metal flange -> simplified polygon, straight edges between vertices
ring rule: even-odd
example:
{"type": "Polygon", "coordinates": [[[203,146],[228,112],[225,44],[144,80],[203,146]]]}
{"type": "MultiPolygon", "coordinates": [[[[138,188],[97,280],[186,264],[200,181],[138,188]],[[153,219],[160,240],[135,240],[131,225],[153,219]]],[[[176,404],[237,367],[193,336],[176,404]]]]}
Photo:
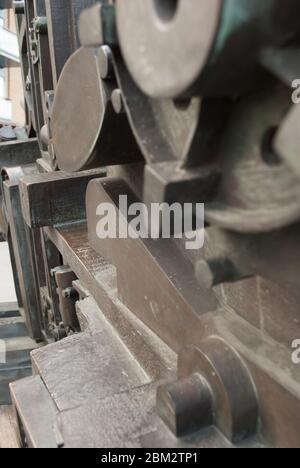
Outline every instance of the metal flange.
{"type": "Polygon", "coordinates": [[[256,434],[259,426],[259,411],[256,390],[249,371],[238,353],[221,338],[212,336],[200,343],[198,347],[192,346],[185,349],[179,354],[178,365],[178,381],[173,384],[164,385],[158,389],[157,398],[157,409],[164,421],[177,437],[182,437],[214,424],[231,442],[238,443],[256,434]]]}

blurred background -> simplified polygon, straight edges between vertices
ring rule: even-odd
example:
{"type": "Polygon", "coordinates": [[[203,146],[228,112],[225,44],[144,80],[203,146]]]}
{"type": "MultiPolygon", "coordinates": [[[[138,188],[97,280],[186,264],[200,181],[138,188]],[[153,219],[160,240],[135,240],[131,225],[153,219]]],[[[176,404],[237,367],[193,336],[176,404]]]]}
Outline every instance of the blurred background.
{"type": "Polygon", "coordinates": [[[19,60],[18,40],[17,42],[15,19],[13,9],[5,10],[0,10],[0,126],[8,125],[17,126],[23,126],[25,122],[24,109],[23,88],[19,60]]]}
{"type": "MultiPolygon", "coordinates": [[[[15,17],[12,9],[0,9],[0,141],[9,141],[15,138],[14,129],[23,126],[25,122],[23,91],[23,87],[19,61],[19,51],[16,33],[15,17]]],[[[8,247],[6,243],[0,243],[0,303],[8,303],[16,301],[8,247]]]]}

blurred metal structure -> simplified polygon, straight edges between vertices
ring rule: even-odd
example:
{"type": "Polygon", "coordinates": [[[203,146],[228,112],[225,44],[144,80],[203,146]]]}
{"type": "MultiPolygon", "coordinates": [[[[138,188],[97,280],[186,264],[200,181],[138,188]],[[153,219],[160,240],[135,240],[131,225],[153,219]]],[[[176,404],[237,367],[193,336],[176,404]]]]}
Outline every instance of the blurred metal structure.
{"type": "Polygon", "coordinates": [[[16,67],[19,63],[19,53],[18,42],[16,34],[5,27],[6,25],[5,21],[7,10],[2,9],[0,4],[0,124],[6,124],[11,122],[12,118],[12,103],[10,99],[7,99],[7,90],[8,86],[7,81],[7,67],[16,67]]]}
{"type": "Polygon", "coordinates": [[[11,248],[22,307],[33,338],[53,344],[32,352],[35,376],[11,385],[12,398],[19,418],[20,439],[30,447],[273,447],[300,447],[300,367],[292,359],[293,343],[300,338],[299,279],[300,166],[297,157],[300,119],[297,105],[292,102],[292,81],[300,77],[299,47],[300,43],[299,2],[276,0],[122,0],[97,2],[88,0],[27,0],[14,3],[18,26],[27,109],[27,143],[0,146],[0,162],[3,167],[2,202],[4,233],[11,233],[11,248]],[[118,208],[118,200],[123,194],[132,202],[159,203],[205,203],[205,244],[202,250],[186,251],[183,239],[101,239],[97,236],[98,204],[107,202],[118,208]],[[34,408],[30,403],[32,394],[38,395],[34,408]],[[35,299],[34,306],[26,307],[29,297],[35,299]]]}

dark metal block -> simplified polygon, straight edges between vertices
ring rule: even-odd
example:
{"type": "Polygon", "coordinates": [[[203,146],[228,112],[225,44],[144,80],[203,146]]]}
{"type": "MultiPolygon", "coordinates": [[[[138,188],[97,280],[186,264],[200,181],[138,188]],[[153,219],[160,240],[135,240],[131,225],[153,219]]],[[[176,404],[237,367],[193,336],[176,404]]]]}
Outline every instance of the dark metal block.
{"type": "Polygon", "coordinates": [[[27,324],[30,336],[38,340],[42,338],[41,332],[40,315],[41,306],[38,285],[37,272],[35,258],[34,237],[34,233],[30,232],[23,219],[21,208],[21,203],[19,189],[19,183],[7,181],[3,184],[5,203],[9,222],[9,226],[14,256],[15,265],[18,277],[21,297],[27,324]]]}
{"type": "Polygon", "coordinates": [[[30,352],[36,348],[37,346],[36,342],[29,338],[26,326],[23,320],[20,316],[3,318],[0,313],[0,339],[1,343],[0,358],[0,405],[7,405],[11,404],[9,389],[9,384],[14,381],[31,375],[32,371],[30,352]]]}
{"type": "Polygon", "coordinates": [[[85,198],[85,194],[88,183],[94,178],[98,178],[105,175],[105,170],[95,170],[72,175],[60,172],[46,174],[37,174],[31,177],[27,177],[20,181],[20,191],[23,215],[26,223],[31,229],[40,228],[48,226],[54,226],[58,224],[77,222],[86,219],[85,198]]]}
{"type": "Polygon", "coordinates": [[[176,202],[183,203],[206,203],[213,195],[220,177],[220,173],[216,168],[204,167],[195,169],[191,168],[187,169],[177,162],[164,162],[146,166],[145,174],[144,198],[147,204],[154,203],[160,203],[165,202],[171,204],[176,202]]]}
{"type": "Polygon", "coordinates": [[[0,148],[0,167],[13,167],[35,163],[36,159],[40,156],[40,151],[37,139],[31,139],[23,141],[16,141],[5,143],[1,143],[0,148]]]}
{"type": "Polygon", "coordinates": [[[46,388],[44,384],[39,376],[32,376],[14,383],[10,387],[12,400],[16,411],[17,418],[19,425],[19,437],[23,447],[25,444],[30,448],[58,448],[58,439],[55,432],[56,417],[58,413],[56,406],[46,388]],[[34,400],[34,405],[31,404],[34,400]],[[25,435],[26,441],[24,440],[25,435]]]}

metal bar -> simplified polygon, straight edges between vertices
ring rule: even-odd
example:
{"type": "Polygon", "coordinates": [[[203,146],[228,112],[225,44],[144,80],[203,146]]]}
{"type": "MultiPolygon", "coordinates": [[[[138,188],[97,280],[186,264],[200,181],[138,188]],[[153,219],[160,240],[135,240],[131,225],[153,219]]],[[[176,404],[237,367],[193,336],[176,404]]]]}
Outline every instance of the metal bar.
{"type": "Polygon", "coordinates": [[[40,156],[40,152],[37,139],[36,138],[23,141],[16,141],[4,143],[1,143],[0,148],[0,164],[1,168],[6,167],[13,167],[30,164],[34,163],[39,156],[40,156]]]}
{"type": "Polygon", "coordinates": [[[10,227],[12,239],[12,243],[15,254],[15,258],[19,281],[26,321],[30,336],[37,340],[42,339],[40,319],[40,312],[41,308],[40,299],[40,295],[36,285],[37,274],[35,270],[34,253],[34,246],[29,242],[28,231],[28,227],[24,222],[22,215],[20,195],[18,182],[12,182],[6,181],[4,184],[4,194],[8,215],[10,222],[10,227]]]}
{"type": "Polygon", "coordinates": [[[45,174],[39,174],[23,178],[20,182],[20,189],[23,214],[26,222],[32,229],[66,223],[77,222],[86,219],[85,196],[87,187],[90,181],[105,175],[105,171],[101,170],[89,171],[78,174],[70,175],[60,172],[45,174]]]}

